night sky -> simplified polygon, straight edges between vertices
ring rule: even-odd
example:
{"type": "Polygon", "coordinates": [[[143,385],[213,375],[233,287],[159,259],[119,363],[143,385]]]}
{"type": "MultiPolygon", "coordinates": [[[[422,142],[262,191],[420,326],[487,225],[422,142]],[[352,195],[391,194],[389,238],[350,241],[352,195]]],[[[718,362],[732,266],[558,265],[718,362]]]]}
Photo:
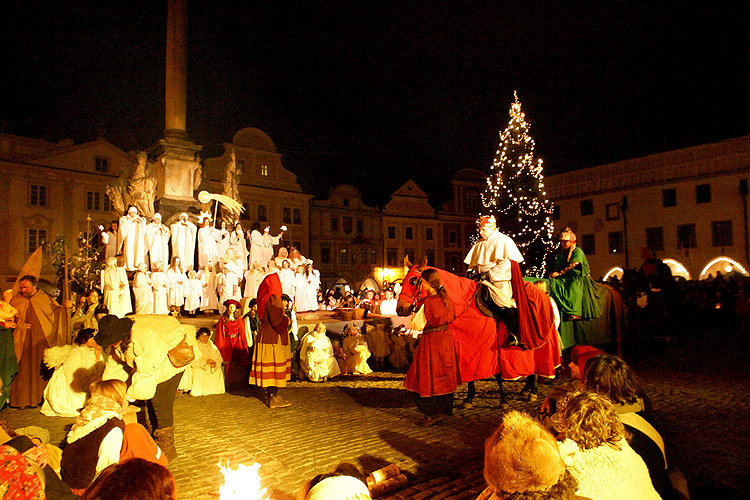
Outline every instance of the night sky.
{"type": "MultiPolygon", "coordinates": [[[[513,92],[517,90],[548,175],[750,133],[747,17],[742,2],[657,2],[402,2],[350,0],[345,2],[255,1],[233,2],[189,0],[188,135],[214,156],[240,127],[258,127],[268,133],[305,189],[316,194],[341,181],[362,188],[369,203],[383,203],[395,187],[412,177],[437,201],[445,201],[448,178],[460,168],[487,169],[493,160],[499,130],[506,126],[513,92]]],[[[69,137],[79,142],[93,139],[100,133],[125,150],[145,148],[163,136],[166,1],[33,2],[3,1],[1,25],[4,66],[0,109],[3,131],[55,140],[69,137]]]]}

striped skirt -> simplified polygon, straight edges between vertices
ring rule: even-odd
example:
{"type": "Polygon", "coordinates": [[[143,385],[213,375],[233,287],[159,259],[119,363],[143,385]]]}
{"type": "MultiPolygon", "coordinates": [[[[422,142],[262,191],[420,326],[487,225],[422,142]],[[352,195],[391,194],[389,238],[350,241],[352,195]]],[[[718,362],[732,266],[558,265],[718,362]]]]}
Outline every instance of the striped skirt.
{"type": "Polygon", "coordinates": [[[255,385],[261,387],[285,387],[287,382],[291,376],[291,354],[290,345],[282,345],[279,337],[279,341],[275,344],[261,343],[256,344],[254,348],[252,364],[249,381],[250,385],[255,385]]]}

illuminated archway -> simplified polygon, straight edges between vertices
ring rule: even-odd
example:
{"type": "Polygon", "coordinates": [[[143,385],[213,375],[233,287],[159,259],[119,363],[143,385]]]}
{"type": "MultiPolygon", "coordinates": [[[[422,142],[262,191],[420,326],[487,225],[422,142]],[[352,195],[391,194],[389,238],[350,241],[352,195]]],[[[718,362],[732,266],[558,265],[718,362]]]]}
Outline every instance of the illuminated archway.
{"type": "Polygon", "coordinates": [[[608,281],[613,278],[620,280],[622,279],[623,275],[624,272],[622,268],[617,266],[612,268],[604,275],[603,280],[604,282],[608,281]]]}
{"type": "Polygon", "coordinates": [[[677,260],[668,258],[669,259],[663,259],[663,261],[670,269],[673,277],[681,277],[686,280],[690,280],[691,276],[689,272],[685,266],[677,260]]]}
{"type": "Polygon", "coordinates": [[[738,262],[728,257],[721,256],[712,260],[703,268],[700,274],[700,279],[702,280],[707,278],[713,274],[720,272],[725,275],[733,273],[738,273],[748,277],[748,271],[738,262]]]}

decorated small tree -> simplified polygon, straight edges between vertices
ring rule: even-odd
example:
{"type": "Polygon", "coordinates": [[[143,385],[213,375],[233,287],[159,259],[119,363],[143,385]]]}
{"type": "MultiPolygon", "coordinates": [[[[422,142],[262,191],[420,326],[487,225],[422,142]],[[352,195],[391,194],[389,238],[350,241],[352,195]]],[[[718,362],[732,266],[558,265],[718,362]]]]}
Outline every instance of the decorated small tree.
{"type": "Polygon", "coordinates": [[[526,121],[516,92],[514,92],[515,101],[510,108],[510,120],[507,127],[500,133],[500,141],[487,180],[487,185],[482,194],[483,209],[479,215],[494,215],[499,229],[512,238],[524,256],[527,275],[541,277],[545,274],[547,257],[553,249],[552,203],[547,199],[544,183],[542,160],[534,157],[535,142],[529,134],[529,125],[526,121]]]}
{"type": "MultiPolygon", "coordinates": [[[[94,242],[96,235],[89,231],[88,235],[80,232],[77,239],[78,247],[76,251],[69,247],[68,262],[68,278],[71,291],[79,295],[90,289],[100,285],[100,274],[103,264],[99,259],[101,249],[94,242]]],[[[53,241],[45,242],[45,250],[51,255],[52,265],[56,272],[58,286],[62,291],[65,278],[65,254],[66,242],[64,236],[58,234],[53,241]]]]}

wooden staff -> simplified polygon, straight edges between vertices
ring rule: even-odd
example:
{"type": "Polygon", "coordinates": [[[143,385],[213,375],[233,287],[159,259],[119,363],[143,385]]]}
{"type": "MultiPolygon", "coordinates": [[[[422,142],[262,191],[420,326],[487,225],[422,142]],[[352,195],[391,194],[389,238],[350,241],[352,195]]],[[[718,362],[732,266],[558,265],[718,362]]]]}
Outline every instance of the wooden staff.
{"type": "MultiPolygon", "coordinates": [[[[63,302],[70,300],[69,271],[69,253],[67,245],[64,245],[64,269],[63,294],[63,302]]],[[[72,339],[70,338],[71,336],[70,326],[71,322],[71,309],[66,307],[65,309],[67,321],[65,326],[68,337],[68,342],[70,343],[72,339]]]]}

